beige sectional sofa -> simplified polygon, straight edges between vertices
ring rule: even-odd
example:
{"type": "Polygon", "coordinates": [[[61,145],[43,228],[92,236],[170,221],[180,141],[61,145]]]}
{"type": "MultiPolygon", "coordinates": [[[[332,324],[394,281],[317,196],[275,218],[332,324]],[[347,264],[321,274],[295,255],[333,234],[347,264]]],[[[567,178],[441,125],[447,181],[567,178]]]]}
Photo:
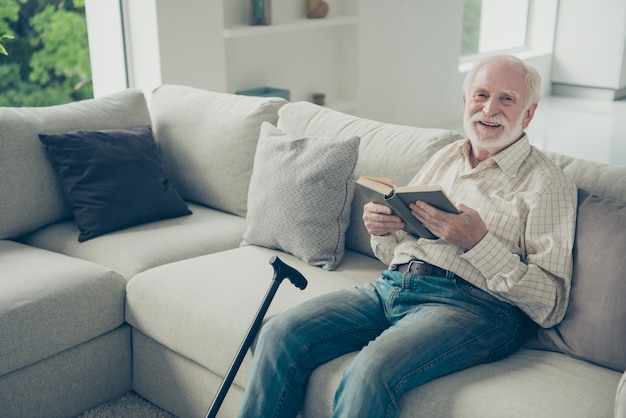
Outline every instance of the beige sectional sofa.
{"type": "MultiPolygon", "coordinates": [[[[393,125],[354,117],[308,103],[216,93],[169,84],[156,90],[149,105],[140,91],[128,90],[103,98],[46,108],[0,108],[0,281],[0,417],[69,417],[132,390],[179,417],[199,417],[205,414],[272,279],[271,256],[276,255],[302,272],[310,284],[303,292],[284,282],[268,311],[269,317],[316,295],[374,280],[385,266],[372,256],[368,236],[360,220],[364,197],[353,194],[352,178],[362,175],[386,176],[404,184],[439,147],[462,138],[457,132],[393,125]],[[151,125],[167,179],[193,214],[131,225],[82,242],[72,208],[74,201],[39,134],[131,128],[151,125]]],[[[626,167],[606,165],[550,154],[580,186],[572,304],[562,324],[550,330],[536,330],[523,348],[507,359],[444,377],[407,393],[402,400],[402,417],[624,417],[625,411],[626,324],[625,282],[626,167]]],[[[344,367],[353,357],[351,353],[321,367],[312,374],[302,415],[315,418],[330,416],[332,395],[344,367]]],[[[244,390],[251,357],[249,352],[219,413],[224,417],[234,417],[244,390]]],[[[146,200],[147,211],[156,204],[146,200]]]]}

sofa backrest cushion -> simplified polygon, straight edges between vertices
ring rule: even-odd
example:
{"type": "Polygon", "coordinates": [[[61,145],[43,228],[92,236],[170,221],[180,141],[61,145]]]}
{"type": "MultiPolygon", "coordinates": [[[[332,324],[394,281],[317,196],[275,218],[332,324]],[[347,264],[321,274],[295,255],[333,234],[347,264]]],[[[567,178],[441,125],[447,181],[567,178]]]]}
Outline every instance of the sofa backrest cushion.
{"type": "Polygon", "coordinates": [[[261,123],[265,121],[275,124],[278,118],[277,110],[287,102],[280,98],[246,96],[213,92],[185,86],[165,85],[158,88],[153,94],[150,107],[155,138],[159,146],[167,173],[175,188],[184,199],[241,216],[246,216],[248,190],[261,123]]]}
{"type": "MultiPolygon", "coordinates": [[[[364,175],[389,178],[399,185],[405,185],[411,180],[423,164],[441,147],[462,138],[460,134],[450,130],[420,128],[383,123],[353,116],[305,102],[288,103],[279,112],[278,128],[292,135],[299,136],[340,136],[345,137],[360,136],[359,156],[354,174],[355,178],[364,175]]],[[[346,235],[346,248],[373,256],[370,245],[370,237],[363,225],[362,219],[363,207],[367,202],[367,198],[360,193],[355,193],[351,210],[351,219],[346,235]]]]}
{"type": "Polygon", "coordinates": [[[566,173],[570,176],[578,187],[586,190],[596,196],[618,200],[622,202],[626,202],[626,166],[620,165],[614,165],[591,161],[551,152],[545,152],[566,173]]]}
{"type": "Polygon", "coordinates": [[[71,212],[60,182],[38,137],[40,133],[60,133],[78,130],[91,130],[121,128],[128,128],[151,124],[150,117],[144,94],[138,90],[126,90],[105,97],[66,104],[37,108],[0,108],[0,202],[0,239],[14,238],[48,224],[71,217],[71,212]]]}
{"type": "Polygon", "coordinates": [[[626,204],[615,200],[602,198],[589,194],[586,190],[579,189],[576,235],[574,250],[574,268],[569,306],[563,321],[555,327],[548,329],[539,329],[528,345],[532,348],[557,351],[620,371],[626,370],[626,303],[626,281],[624,277],[626,270],[626,240],[623,235],[626,228],[626,204]]]}

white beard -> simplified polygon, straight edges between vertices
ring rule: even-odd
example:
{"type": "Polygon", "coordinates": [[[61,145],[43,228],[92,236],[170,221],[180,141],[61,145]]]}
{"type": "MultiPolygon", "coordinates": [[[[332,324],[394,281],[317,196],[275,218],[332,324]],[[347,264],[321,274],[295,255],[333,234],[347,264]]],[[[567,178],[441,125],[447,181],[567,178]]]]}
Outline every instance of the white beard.
{"type": "Polygon", "coordinates": [[[521,137],[523,130],[523,119],[524,113],[521,114],[517,121],[512,125],[503,117],[499,114],[492,117],[484,117],[479,111],[473,115],[464,114],[464,128],[472,144],[481,148],[492,150],[500,150],[505,148],[515,142],[521,137]],[[498,135],[478,131],[476,125],[479,121],[496,124],[503,126],[503,132],[498,135]]]}

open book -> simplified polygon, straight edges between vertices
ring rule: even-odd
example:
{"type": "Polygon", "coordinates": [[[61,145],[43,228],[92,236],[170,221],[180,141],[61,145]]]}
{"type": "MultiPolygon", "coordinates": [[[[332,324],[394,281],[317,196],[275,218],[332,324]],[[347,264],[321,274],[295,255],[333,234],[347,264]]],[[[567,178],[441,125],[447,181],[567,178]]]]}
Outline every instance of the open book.
{"type": "Polygon", "coordinates": [[[441,210],[453,213],[459,213],[458,209],[440,186],[426,185],[406,186],[396,187],[391,180],[384,178],[362,176],[355,181],[356,189],[369,198],[372,202],[385,205],[391,208],[394,214],[400,217],[406,224],[405,230],[415,236],[430,239],[438,238],[422,225],[422,223],[412,215],[409,204],[419,200],[427,203],[441,210]]]}

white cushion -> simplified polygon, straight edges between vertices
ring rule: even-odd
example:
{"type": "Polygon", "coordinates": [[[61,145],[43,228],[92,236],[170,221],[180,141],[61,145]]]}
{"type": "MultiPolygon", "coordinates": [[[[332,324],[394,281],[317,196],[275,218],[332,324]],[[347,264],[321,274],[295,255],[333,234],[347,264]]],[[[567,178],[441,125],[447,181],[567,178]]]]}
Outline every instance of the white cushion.
{"type": "Polygon", "coordinates": [[[213,92],[185,86],[165,85],[157,89],[153,95],[150,108],[155,138],[161,150],[166,171],[175,188],[185,200],[194,201],[221,210],[243,216],[247,214],[247,195],[261,123],[265,121],[276,123],[278,109],[286,103],[285,99],[245,96],[213,92]]]}
{"type": "Polygon", "coordinates": [[[124,322],[125,281],[115,272],[103,266],[52,252],[26,246],[12,241],[0,240],[0,263],[2,270],[0,277],[0,363],[0,376],[52,356],[114,329],[124,322]]]}
{"type": "Polygon", "coordinates": [[[43,145],[37,135],[41,133],[61,133],[76,130],[92,130],[122,128],[128,128],[150,124],[150,117],[144,95],[140,90],[126,90],[105,97],[60,105],[36,108],[0,108],[0,197],[0,238],[13,238],[58,220],[71,217],[71,213],[58,178],[47,157],[43,145]]]}
{"type": "MultiPolygon", "coordinates": [[[[614,395],[621,373],[602,368],[580,360],[573,359],[563,354],[536,350],[522,349],[502,360],[477,366],[440,378],[407,392],[400,400],[401,418],[435,417],[439,418],[470,417],[492,418],[515,417],[551,418],[558,417],[578,418],[599,417],[613,417],[614,395]]],[[[343,372],[356,355],[352,353],[336,359],[316,369],[309,380],[302,417],[331,418],[332,398],[343,372]]]]}
{"type": "Polygon", "coordinates": [[[128,228],[100,236],[95,239],[80,243],[76,239],[78,228],[74,221],[59,222],[40,229],[21,238],[21,242],[104,265],[116,271],[128,280],[139,272],[167,263],[237,247],[241,241],[241,237],[245,228],[245,219],[240,217],[195,204],[188,204],[194,214],[190,216],[153,222],[128,228]]]}
{"type": "MultiPolygon", "coordinates": [[[[331,272],[308,264],[289,254],[256,246],[246,246],[230,250],[165,265],[141,273],[131,279],[127,287],[127,299],[126,320],[141,332],[172,350],[221,376],[225,375],[272,281],[273,269],[269,262],[271,256],[278,255],[281,260],[300,271],[308,281],[306,289],[302,291],[286,280],[280,286],[268,310],[267,319],[320,294],[373,281],[378,277],[385,266],[378,260],[350,251],[345,252],[343,261],[337,269],[331,272]]],[[[248,355],[235,380],[236,384],[245,386],[250,365],[248,355]]]]}

